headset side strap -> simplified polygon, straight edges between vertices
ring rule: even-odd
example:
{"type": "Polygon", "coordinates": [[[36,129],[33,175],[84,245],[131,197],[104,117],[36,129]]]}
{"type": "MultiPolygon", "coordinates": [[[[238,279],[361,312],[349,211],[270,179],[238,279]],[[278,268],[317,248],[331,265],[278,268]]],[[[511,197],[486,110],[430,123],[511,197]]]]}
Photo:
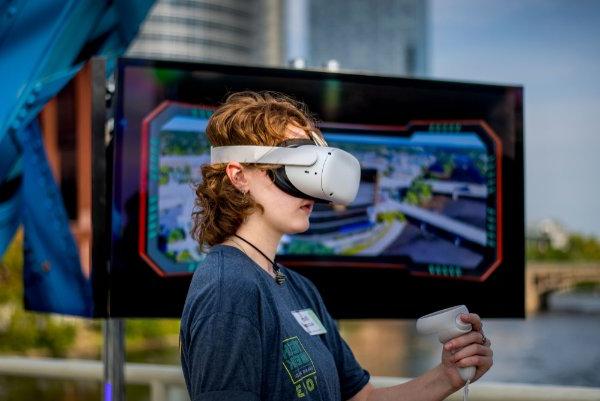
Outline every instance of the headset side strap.
{"type": "Polygon", "coordinates": [[[317,162],[317,146],[311,145],[307,145],[296,148],[271,147],[265,146],[233,146],[211,147],[211,164],[224,163],[235,161],[242,163],[251,163],[283,165],[309,166],[317,162]]]}

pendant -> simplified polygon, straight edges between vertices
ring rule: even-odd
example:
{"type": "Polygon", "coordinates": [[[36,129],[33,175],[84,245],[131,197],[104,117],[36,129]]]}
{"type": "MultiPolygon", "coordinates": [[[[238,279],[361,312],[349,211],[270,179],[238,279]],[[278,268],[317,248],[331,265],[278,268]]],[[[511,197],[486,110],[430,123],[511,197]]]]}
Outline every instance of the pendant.
{"type": "Polygon", "coordinates": [[[283,285],[286,279],[286,276],[280,271],[280,267],[277,263],[275,266],[274,264],[275,272],[275,280],[278,285],[283,285]]]}

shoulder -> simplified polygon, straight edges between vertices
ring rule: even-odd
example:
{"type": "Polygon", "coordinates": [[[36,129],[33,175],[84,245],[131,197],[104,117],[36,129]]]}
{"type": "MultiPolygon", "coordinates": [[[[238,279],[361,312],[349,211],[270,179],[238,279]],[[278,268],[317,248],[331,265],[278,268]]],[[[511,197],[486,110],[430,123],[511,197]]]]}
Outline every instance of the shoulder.
{"type": "Polygon", "coordinates": [[[236,248],[221,245],[217,245],[210,250],[205,259],[199,266],[194,273],[190,286],[189,292],[193,293],[197,291],[202,291],[208,288],[225,292],[220,295],[235,295],[230,292],[241,292],[243,294],[258,290],[261,284],[260,276],[253,261],[236,248]]]}
{"type": "Polygon", "coordinates": [[[263,297],[264,289],[253,262],[235,248],[224,246],[215,246],[207,255],[205,259],[198,267],[194,273],[187,295],[182,317],[182,326],[190,317],[195,319],[218,313],[231,313],[252,318],[256,316],[256,312],[263,297]]]}

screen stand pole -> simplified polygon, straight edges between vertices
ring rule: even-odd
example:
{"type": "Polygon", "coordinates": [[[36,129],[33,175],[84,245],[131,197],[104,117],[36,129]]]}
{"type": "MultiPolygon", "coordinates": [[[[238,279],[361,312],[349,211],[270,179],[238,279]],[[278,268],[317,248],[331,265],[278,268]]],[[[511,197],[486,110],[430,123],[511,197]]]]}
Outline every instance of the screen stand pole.
{"type": "Polygon", "coordinates": [[[117,319],[109,318],[104,320],[103,324],[104,344],[103,354],[104,372],[103,401],[125,401],[125,382],[124,378],[125,358],[124,327],[124,319],[117,319]]]}

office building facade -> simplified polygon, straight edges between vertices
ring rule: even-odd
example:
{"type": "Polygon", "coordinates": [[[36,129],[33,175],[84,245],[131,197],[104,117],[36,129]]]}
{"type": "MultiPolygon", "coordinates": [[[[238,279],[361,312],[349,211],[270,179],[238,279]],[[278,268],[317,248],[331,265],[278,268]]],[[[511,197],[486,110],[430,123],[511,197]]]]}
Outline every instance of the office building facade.
{"type": "Polygon", "coordinates": [[[428,37],[427,32],[428,4],[426,0],[379,0],[375,1],[349,0],[158,0],[129,50],[128,55],[141,57],[256,65],[285,66],[295,59],[308,68],[321,68],[328,64],[346,71],[357,71],[389,75],[423,76],[427,74],[428,37]]]}

